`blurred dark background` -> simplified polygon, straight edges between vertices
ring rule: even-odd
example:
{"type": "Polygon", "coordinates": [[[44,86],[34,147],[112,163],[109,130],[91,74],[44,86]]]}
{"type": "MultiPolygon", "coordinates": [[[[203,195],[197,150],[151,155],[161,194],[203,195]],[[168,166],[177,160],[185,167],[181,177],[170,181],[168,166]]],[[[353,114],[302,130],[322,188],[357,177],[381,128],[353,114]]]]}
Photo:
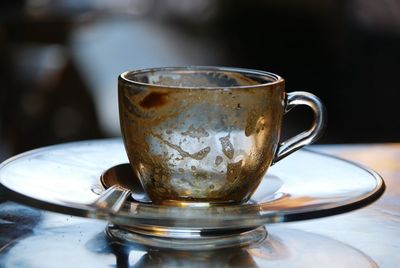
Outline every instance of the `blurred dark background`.
{"type": "MultiPolygon", "coordinates": [[[[69,141],[119,136],[116,80],[119,73],[131,69],[160,66],[209,65],[231,66],[267,70],[281,75],[286,79],[287,91],[304,90],[318,95],[326,105],[329,115],[328,128],[320,143],[367,143],[400,141],[400,122],[397,118],[400,93],[400,0],[350,0],[346,1],[320,0],[231,1],[227,0],[57,0],[1,1],[0,8],[0,161],[19,152],[42,146],[69,141]]],[[[311,115],[306,109],[296,108],[285,120],[284,136],[289,136],[307,127],[311,120],[311,115]]]]}

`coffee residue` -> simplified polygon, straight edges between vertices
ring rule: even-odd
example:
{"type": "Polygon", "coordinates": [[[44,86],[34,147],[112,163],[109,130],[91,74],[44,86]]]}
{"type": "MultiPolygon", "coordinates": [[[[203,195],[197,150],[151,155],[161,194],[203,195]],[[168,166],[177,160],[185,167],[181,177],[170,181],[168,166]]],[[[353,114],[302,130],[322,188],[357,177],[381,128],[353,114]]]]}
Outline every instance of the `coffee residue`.
{"type": "Polygon", "coordinates": [[[242,162],[242,160],[239,161],[235,163],[229,163],[227,166],[227,172],[226,177],[229,182],[233,182],[237,180],[238,179],[241,172],[242,162]]]}
{"type": "Polygon", "coordinates": [[[230,141],[230,134],[229,134],[225,137],[223,137],[219,138],[222,148],[223,153],[230,159],[232,159],[234,155],[234,148],[231,142],[230,141]]]}
{"type": "Polygon", "coordinates": [[[250,110],[248,115],[245,130],[245,135],[248,136],[252,135],[254,132],[256,128],[257,120],[258,120],[257,111],[253,109],[254,110],[250,110]]]}
{"type": "Polygon", "coordinates": [[[167,99],[168,93],[154,92],[152,92],[149,94],[139,102],[139,105],[144,108],[149,109],[163,106],[164,105],[167,103],[167,99]]]}
{"type": "Polygon", "coordinates": [[[215,160],[215,165],[218,166],[223,162],[223,158],[221,156],[217,156],[215,160]]]}
{"type": "Polygon", "coordinates": [[[200,140],[200,138],[207,137],[209,136],[209,133],[202,127],[196,128],[192,125],[190,125],[187,131],[181,133],[182,135],[191,137],[194,138],[198,138],[196,139],[200,140]]]}
{"type": "Polygon", "coordinates": [[[196,160],[200,160],[206,157],[207,155],[211,150],[212,149],[208,146],[193,154],[190,154],[190,157],[196,159],[196,160]]]}
{"type": "Polygon", "coordinates": [[[152,133],[152,135],[159,139],[168,146],[177,151],[183,158],[188,157],[198,160],[201,160],[206,157],[211,150],[212,149],[208,146],[195,153],[191,154],[188,152],[184,151],[181,147],[170,142],[162,138],[162,136],[157,134],[152,133]]]}

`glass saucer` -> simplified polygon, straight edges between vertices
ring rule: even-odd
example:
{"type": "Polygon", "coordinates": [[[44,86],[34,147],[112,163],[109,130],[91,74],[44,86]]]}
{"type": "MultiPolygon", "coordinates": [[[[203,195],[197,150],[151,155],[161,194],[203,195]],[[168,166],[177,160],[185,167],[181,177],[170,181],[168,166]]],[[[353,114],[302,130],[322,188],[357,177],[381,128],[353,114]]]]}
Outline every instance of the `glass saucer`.
{"type": "Polygon", "coordinates": [[[268,173],[249,202],[241,205],[227,205],[204,207],[183,207],[159,206],[148,203],[142,203],[128,198],[128,194],[113,196],[101,184],[100,177],[106,170],[128,162],[122,141],[117,139],[69,143],[47,147],[27,152],[9,159],[0,166],[0,188],[11,200],[42,209],[73,215],[107,220],[115,225],[145,234],[151,232],[153,236],[194,237],[203,237],[216,232],[222,233],[237,230],[245,232],[268,223],[286,222],[316,218],[342,213],[360,208],[373,202],[381,196],[385,187],[382,178],[375,172],[343,160],[307,150],[301,150],[279,162],[269,169],[268,173]]]}

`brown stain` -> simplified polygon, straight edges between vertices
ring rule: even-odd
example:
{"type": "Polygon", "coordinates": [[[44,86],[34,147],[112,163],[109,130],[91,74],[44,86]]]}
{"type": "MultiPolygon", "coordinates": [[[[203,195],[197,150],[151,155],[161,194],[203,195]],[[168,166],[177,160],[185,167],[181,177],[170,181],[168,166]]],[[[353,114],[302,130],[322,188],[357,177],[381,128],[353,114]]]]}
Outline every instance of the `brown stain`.
{"type": "Polygon", "coordinates": [[[185,136],[190,136],[188,137],[197,138],[199,142],[200,140],[200,138],[207,137],[209,136],[209,133],[202,127],[196,128],[192,125],[190,125],[189,129],[185,132],[180,133],[185,136]]]}
{"type": "Polygon", "coordinates": [[[256,110],[254,109],[253,109],[249,111],[246,121],[245,134],[247,137],[251,135],[255,132],[258,118],[258,114],[256,110]]]}
{"type": "Polygon", "coordinates": [[[252,79],[251,78],[241,74],[237,74],[233,73],[234,74],[230,74],[230,78],[231,76],[234,80],[235,79],[239,86],[259,85],[260,83],[252,79]]]}
{"type": "Polygon", "coordinates": [[[223,162],[223,158],[221,156],[217,156],[215,160],[215,165],[218,166],[223,162]]]}
{"type": "Polygon", "coordinates": [[[234,155],[234,148],[231,142],[230,141],[230,134],[229,134],[225,137],[223,137],[219,138],[222,148],[223,153],[230,159],[232,159],[234,155]]]}
{"type": "Polygon", "coordinates": [[[167,99],[168,93],[156,92],[151,92],[139,102],[139,105],[144,108],[148,109],[161,107],[167,103],[167,99]]]}
{"type": "Polygon", "coordinates": [[[150,134],[157,138],[165,144],[171,148],[175,150],[179,153],[182,158],[188,157],[192,158],[196,160],[201,160],[205,158],[211,150],[210,146],[208,146],[195,153],[191,154],[188,152],[184,151],[181,147],[170,142],[164,139],[163,138],[162,136],[154,133],[152,133],[150,134]]]}
{"type": "Polygon", "coordinates": [[[239,176],[242,169],[242,160],[239,161],[235,163],[230,163],[227,165],[227,169],[226,178],[228,182],[232,183],[236,181],[240,178],[239,176]]]}

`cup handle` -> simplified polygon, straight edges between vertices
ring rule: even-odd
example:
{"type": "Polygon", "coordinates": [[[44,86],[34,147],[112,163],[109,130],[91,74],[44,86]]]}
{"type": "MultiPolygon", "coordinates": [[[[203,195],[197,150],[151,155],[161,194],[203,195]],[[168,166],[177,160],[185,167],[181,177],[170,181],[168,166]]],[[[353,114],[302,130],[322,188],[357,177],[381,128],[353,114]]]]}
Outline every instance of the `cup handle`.
{"type": "Polygon", "coordinates": [[[310,93],[301,91],[297,91],[295,92],[287,93],[285,103],[285,107],[284,114],[288,113],[292,108],[298,105],[305,105],[311,108],[314,114],[314,119],[312,125],[309,130],[303,132],[283,142],[280,142],[276,151],[272,164],[274,164],[290,154],[301,148],[306,145],[310,144],[316,141],[321,135],[325,127],[326,119],[326,112],[325,108],[323,104],[318,97],[310,93]]]}

